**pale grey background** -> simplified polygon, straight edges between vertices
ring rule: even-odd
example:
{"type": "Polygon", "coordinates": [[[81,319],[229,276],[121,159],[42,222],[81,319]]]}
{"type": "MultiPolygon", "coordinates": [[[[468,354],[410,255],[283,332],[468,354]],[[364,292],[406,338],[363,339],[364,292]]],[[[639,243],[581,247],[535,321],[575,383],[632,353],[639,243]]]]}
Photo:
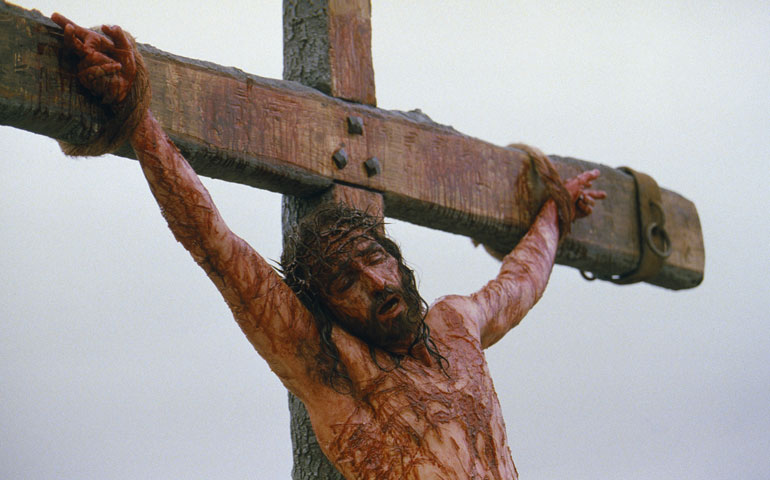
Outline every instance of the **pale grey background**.
{"type": "MultiPolygon", "coordinates": [[[[373,50],[379,106],[390,109],[420,108],[435,120],[499,145],[522,140],[554,153],[638,168],[696,203],[703,227],[707,254],[706,279],[698,289],[676,293],[649,286],[620,287],[583,281],[575,270],[556,266],[547,294],[525,321],[487,354],[505,414],[513,456],[523,479],[700,479],[770,479],[770,345],[767,238],[770,233],[767,163],[770,158],[770,2],[725,1],[451,2],[373,2],[373,50]]],[[[2,126],[0,130],[0,477],[9,479],[288,478],[291,465],[285,390],[241,335],[217,291],[168,232],[135,162],[113,157],[74,160],[63,157],[53,141],[2,126]]],[[[178,54],[234,66],[261,76],[281,78],[281,2],[190,1],[136,2],[41,1],[20,2],[50,15],[56,9],[82,24],[120,23],[142,41],[178,54]]],[[[429,301],[444,293],[470,293],[494,275],[498,265],[466,239],[394,222],[390,229],[418,272],[422,291],[429,301]]],[[[270,259],[279,257],[279,197],[245,187],[204,179],[230,226],[270,259]]]]}

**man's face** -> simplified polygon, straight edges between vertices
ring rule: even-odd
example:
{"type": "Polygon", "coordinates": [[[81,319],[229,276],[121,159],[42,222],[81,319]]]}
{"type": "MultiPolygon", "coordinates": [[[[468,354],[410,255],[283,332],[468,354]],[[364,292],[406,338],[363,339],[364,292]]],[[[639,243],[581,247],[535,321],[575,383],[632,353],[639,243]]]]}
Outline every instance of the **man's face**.
{"type": "MultiPolygon", "coordinates": [[[[402,278],[397,260],[385,251],[381,245],[372,239],[363,236],[353,240],[347,258],[343,258],[336,269],[331,274],[324,293],[326,304],[347,330],[368,342],[379,346],[392,348],[407,347],[412,343],[419,322],[414,320],[414,306],[409,304],[402,285],[402,278]]],[[[419,304],[417,310],[419,315],[419,304]]]]}

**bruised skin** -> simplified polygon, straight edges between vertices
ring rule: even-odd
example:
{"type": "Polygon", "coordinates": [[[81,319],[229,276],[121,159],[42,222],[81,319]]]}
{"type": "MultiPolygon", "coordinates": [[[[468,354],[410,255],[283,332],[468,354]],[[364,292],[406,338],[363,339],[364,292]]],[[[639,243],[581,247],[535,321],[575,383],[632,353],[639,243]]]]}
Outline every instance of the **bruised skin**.
{"type": "MultiPolygon", "coordinates": [[[[398,479],[417,478],[516,478],[506,439],[502,416],[478,338],[469,328],[462,312],[446,302],[435,305],[429,312],[427,319],[433,331],[432,337],[449,361],[449,378],[425,357],[404,359],[400,368],[385,373],[371,361],[368,345],[336,327],[333,337],[354,383],[352,395],[340,395],[318,381],[312,370],[318,337],[309,314],[267,264],[246,244],[227,229],[202,185],[149,112],[131,140],[148,181],[173,234],[191,253],[222,293],[247,337],[282,380],[307,406],[318,440],[326,454],[347,478],[398,479]]],[[[386,366],[390,359],[383,354],[379,359],[381,365],[386,366]]]]}
{"type": "MultiPolygon", "coordinates": [[[[539,214],[530,231],[511,254],[505,257],[499,276],[471,296],[449,296],[438,300],[429,310],[426,320],[431,329],[431,336],[449,363],[448,376],[442,374],[435,364],[426,364],[418,358],[407,357],[398,369],[385,373],[371,361],[366,346],[358,339],[341,331],[336,332],[335,339],[355,386],[354,399],[359,400],[352,412],[342,411],[325,423],[331,424],[330,443],[325,443],[327,426],[314,427],[324,450],[340,469],[345,466],[358,475],[350,478],[383,478],[510,479],[518,478],[507,441],[503,417],[483,351],[517,324],[543,293],[551,270],[559,237],[557,212],[553,202],[549,200],[539,214]]],[[[579,179],[584,184],[596,177],[593,172],[579,179]]],[[[387,367],[388,358],[383,355],[378,360],[387,367]]]]}
{"type": "MultiPolygon", "coordinates": [[[[530,230],[513,252],[505,256],[499,275],[474,295],[442,297],[429,309],[426,319],[437,347],[450,363],[445,373],[420,349],[405,357],[397,369],[383,351],[375,351],[379,366],[371,359],[369,345],[335,325],[332,336],[354,386],[351,394],[340,394],[326,385],[317,371],[320,338],[312,316],[264,259],[228,228],[195,173],[147,109],[130,140],[152,191],[173,233],[217,286],[245,335],[285,385],[305,403],[321,448],[347,479],[515,479],[517,475],[508,446],[502,414],[483,351],[516,325],[543,293],[552,267],[559,235],[554,202],[547,201],[530,230]]],[[[107,102],[120,102],[121,90],[130,85],[128,69],[114,66],[126,52],[114,52],[123,34],[116,26],[102,30],[112,39],[109,43],[90,37],[99,34],[76,27],[62,16],[53,18],[65,29],[65,45],[83,54],[81,82],[107,102]]],[[[565,185],[576,203],[578,213],[587,214],[604,192],[587,190],[599,172],[585,172],[565,185]]],[[[354,290],[362,287],[364,296],[372,294],[377,282],[394,283],[398,280],[384,270],[375,278],[359,278],[354,290]]],[[[366,309],[367,301],[347,306],[350,310],[366,309]]],[[[374,311],[387,318],[393,311],[387,309],[374,311]]],[[[390,268],[389,259],[382,260],[390,268]]]]}
{"type": "Polygon", "coordinates": [[[309,362],[318,352],[319,337],[310,314],[267,262],[243,240],[230,231],[213,203],[209,194],[195,173],[149,111],[130,140],[149,185],[174,236],[190,253],[220,291],[242,330],[258,352],[263,356],[286,386],[301,398],[307,397],[307,386],[322,387],[311,380],[312,373],[309,362]]]}
{"type": "Polygon", "coordinates": [[[136,61],[131,43],[123,31],[121,27],[104,25],[101,30],[106,35],[99,35],[92,31],[79,26],[60,14],[54,13],[50,18],[64,30],[64,43],[66,48],[78,55],[81,59],[78,65],[78,81],[95,95],[101,98],[104,104],[117,104],[124,100],[136,75],[136,61]]]}
{"type": "MultiPolygon", "coordinates": [[[[415,358],[406,357],[398,368],[385,373],[372,363],[367,350],[359,340],[340,331],[335,336],[355,386],[353,394],[356,404],[352,411],[338,410],[323,429],[315,428],[322,446],[342,472],[351,472],[348,478],[436,479],[516,479],[516,473],[507,443],[503,418],[480,343],[467,328],[462,314],[446,303],[439,302],[431,308],[428,320],[432,328],[432,337],[449,362],[448,375],[444,375],[435,365],[427,365],[415,358]]],[[[389,362],[384,355],[377,359],[386,367],[389,362]]]]}

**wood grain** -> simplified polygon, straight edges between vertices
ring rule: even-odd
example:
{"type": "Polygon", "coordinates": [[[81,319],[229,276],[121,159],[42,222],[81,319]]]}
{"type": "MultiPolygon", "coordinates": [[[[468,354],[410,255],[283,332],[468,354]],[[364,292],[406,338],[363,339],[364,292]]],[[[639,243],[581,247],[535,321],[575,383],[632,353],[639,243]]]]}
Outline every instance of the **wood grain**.
{"type": "Polygon", "coordinates": [[[371,50],[371,8],[369,0],[284,0],[284,79],[297,81],[334,97],[372,106],[376,105],[374,74],[371,50]]]}
{"type": "Polygon", "coordinates": [[[369,0],[329,0],[329,39],[330,48],[329,52],[331,71],[332,96],[369,105],[376,106],[375,84],[371,48],[371,8],[369,0]]]}
{"type": "MultiPolygon", "coordinates": [[[[262,78],[234,69],[176,56],[142,45],[154,92],[152,109],[199,174],[293,195],[313,195],[337,183],[383,193],[386,216],[475,238],[499,250],[510,250],[525,231],[543,199],[524,153],[478,140],[436,123],[419,112],[388,111],[340,100],[296,83],[262,78]],[[352,115],[363,118],[363,134],[348,134],[347,120],[352,115]],[[331,155],[343,145],[349,155],[348,165],[339,170],[331,155]],[[382,166],[381,174],[368,176],[363,162],[376,155],[382,166]]],[[[104,123],[105,113],[99,104],[78,86],[73,76],[74,60],[60,53],[60,30],[44,16],[3,3],[0,7],[0,123],[75,143],[89,140],[104,123]]],[[[638,241],[632,178],[616,169],[566,157],[551,157],[564,178],[587,168],[600,168],[602,177],[596,186],[606,190],[610,197],[591,216],[578,222],[558,253],[557,262],[603,275],[621,274],[634,268],[638,260],[638,241]]],[[[697,211],[691,201],[664,189],[663,202],[674,252],[651,283],[672,289],[691,288],[703,281],[704,249],[697,211]]],[[[121,150],[122,155],[132,157],[130,150],[121,150]]]]}
{"type": "MultiPolygon", "coordinates": [[[[330,95],[374,106],[374,82],[370,47],[371,25],[370,20],[371,10],[368,0],[285,0],[283,6],[284,28],[284,62],[293,68],[284,69],[284,79],[296,81],[311,87],[320,82],[327,86],[330,95]]],[[[342,476],[320,449],[305,406],[301,401],[289,393],[290,429],[292,443],[293,461],[292,480],[308,480],[320,478],[331,480],[343,480],[342,476]]],[[[379,216],[384,214],[383,194],[365,189],[338,183],[320,194],[302,197],[284,195],[282,201],[282,222],[285,248],[288,239],[287,233],[294,229],[302,217],[321,205],[343,203],[379,216]]],[[[341,141],[335,152],[343,154],[343,161],[333,162],[337,169],[347,168],[346,162],[349,157],[346,145],[341,141]]]]}

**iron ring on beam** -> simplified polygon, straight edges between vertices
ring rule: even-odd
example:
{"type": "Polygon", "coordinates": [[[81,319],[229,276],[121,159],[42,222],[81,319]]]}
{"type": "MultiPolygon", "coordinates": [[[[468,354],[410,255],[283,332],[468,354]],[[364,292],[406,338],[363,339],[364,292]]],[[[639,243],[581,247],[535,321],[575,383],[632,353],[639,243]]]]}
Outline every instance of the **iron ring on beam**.
{"type": "Polygon", "coordinates": [[[645,239],[647,244],[656,255],[663,259],[668,258],[672,252],[672,245],[669,237],[664,227],[659,227],[657,222],[651,222],[647,227],[645,234],[645,239]],[[660,235],[663,241],[663,250],[659,249],[653,240],[653,233],[657,233],[660,235]]]}

